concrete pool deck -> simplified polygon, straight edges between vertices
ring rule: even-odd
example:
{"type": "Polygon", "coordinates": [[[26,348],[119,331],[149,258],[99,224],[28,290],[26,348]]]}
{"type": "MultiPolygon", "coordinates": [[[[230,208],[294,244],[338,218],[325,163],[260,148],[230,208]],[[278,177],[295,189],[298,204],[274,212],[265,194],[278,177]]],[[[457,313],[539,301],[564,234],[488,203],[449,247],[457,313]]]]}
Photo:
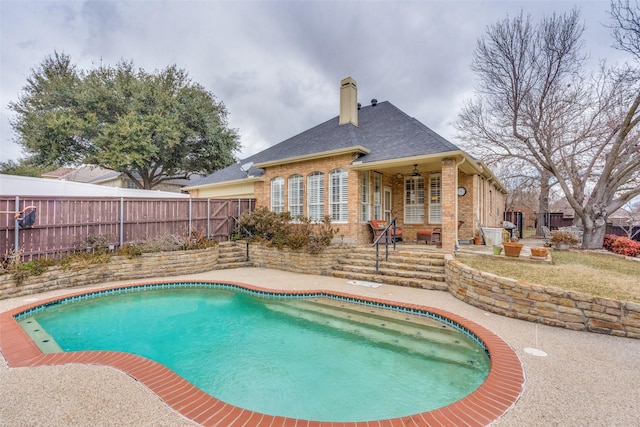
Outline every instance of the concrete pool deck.
{"type": "MultiPolygon", "coordinates": [[[[457,300],[447,292],[422,290],[385,285],[375,288],[351,285],[346,280],[322,276],[305,275],[257,268],[228,269],[187,276],[160,278],[156,280],[214,280],[239,282],[266,288],[293,290],[322,289],[443,309],[462,316],[487,328],[502,338],[515,350],[525,369],[526,381],[523,395],[513,408],[497,421],[496,425],[590,425],[622,426],[637,424],[638,403],[640,399],[640,371],[637,366],[640,359],[640,341],[549,327],[490,314],[457,300]],[[525,348],[543,350],[549,356],[541,357],[530,354],[525,348]]],[[[112,368],[90,365],[70,365],[30,368],[8,368],[4,360],[0,360],[0,425],[15,425],[195,425],[167,406],[146,388],[129,376],[112,368]]],[[[137,283],[137,281],[103,283],[98,286],[62,290],[0,301],[0,313],[37,300],[79,291],[123,283],[137,283]]]]}

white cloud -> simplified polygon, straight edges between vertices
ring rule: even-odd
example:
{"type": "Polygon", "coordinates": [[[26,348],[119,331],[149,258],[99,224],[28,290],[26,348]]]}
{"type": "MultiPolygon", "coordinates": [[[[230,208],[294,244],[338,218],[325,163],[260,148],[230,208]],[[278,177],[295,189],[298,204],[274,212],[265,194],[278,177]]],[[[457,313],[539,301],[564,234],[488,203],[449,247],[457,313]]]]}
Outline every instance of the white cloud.
{"type": "Polygon", "coordinates": [[[60,1],[1,0],[0,5],[0,93],[2,100],[0,115],[0,161],[17,158],[20,150],[13,140],[8,103],[16,100],[32,69],[55,50],[68,53],[80,69],[90,69],[102,62],[113,66],[122,59],[133,61],[137,67],[152,71],[176,64],[225,103],[230,113],[230,125],[240,131],[243,158],[337,115],[340,79],[350,76],[357,79],[361,104],[368,104],[371,98],[388,101],[454,142],[455,131],[451,125],[464,99],[471,95],[474,82],[469,66],[476,41],[490,23],[518,14],[521,9],[536,16],[554,11],[565,12],[578,4],[588,27],[584,41],[594,57],[620,58],[619,54],[609,49],[609,31],[601,25],[608,22],[609,1],[523,1],[412,1],[408,2],[326,1],[60,1]]]}

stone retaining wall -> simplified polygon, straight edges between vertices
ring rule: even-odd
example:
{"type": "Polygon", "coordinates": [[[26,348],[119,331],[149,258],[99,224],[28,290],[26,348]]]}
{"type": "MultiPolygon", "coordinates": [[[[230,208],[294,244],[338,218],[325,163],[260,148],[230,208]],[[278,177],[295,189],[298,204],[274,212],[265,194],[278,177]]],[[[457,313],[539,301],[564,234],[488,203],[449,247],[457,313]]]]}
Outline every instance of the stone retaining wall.
{"type": "Polygon", "coordinates": [[[640,339],[640,304],[592,296],[587,294],[550,287],[546,287],[527,282],[502,277],[474,269],[455,259],[453,255],[446,255],[445,279],[448,284],[450,293],[460,300],[484,310],[509,317],[575,330],[592,332],[640,339]]]}
{"type": "Polygon", "coordinates": [[[90,264],[78,263],[67,269],[57,266],[50,267],[41,275],[27,277],[18,285],[11,274],[0,275],[0,299],[33,294],[58,289],[89,285],[104,282],[199,273],[215,269],[218,261],[219,247],[215,246],[207,249],[186,251],[147,253],[131,258],[123,256],[112,256],[109,262],[104,264],[90,264]]]}
{"type": "MultiPolygon", "coordinates": [[[[509,317],[580,331],[586,331],[640,339],[640,303],[618,301],[502,277],[473,269],[456,260],[453,255],[445,255],[445,278],[450,293],[457,298],[481,309],[509,317]]],[[[49,268],[42,275],[26,277],[19,286],[10,274],[0,275],[0,299],[27,295],[53,290],[113,281],[190,274],[215,270],[218,264],[219,250],[217,246],[203,250],[151,253],[130,259],[122,256],[113,256],[108,264],[78,265],[65,270],[58,266],[49,268]]],[[[280,250],[257,244],[250,244],[249,257],[254,266],[308,274],[331,275],[339,257],[351,251],[354,247],[347,245],[332,246],[317,254],[310,254],[286,249],[280,250]]]]}
{"type": "Polygon", "coordinates": [[[249,244],[249,258],[255,267],[268,268],[307,274],[326,275],[331,277],[333,268],[338,263],[338,259],[346,253],[350,252],[355,247],[350,245],[334,245],[327,247],[321,252],[317,254],[313,254],[284,248],[282,250],[256,243],[249,244]]]}

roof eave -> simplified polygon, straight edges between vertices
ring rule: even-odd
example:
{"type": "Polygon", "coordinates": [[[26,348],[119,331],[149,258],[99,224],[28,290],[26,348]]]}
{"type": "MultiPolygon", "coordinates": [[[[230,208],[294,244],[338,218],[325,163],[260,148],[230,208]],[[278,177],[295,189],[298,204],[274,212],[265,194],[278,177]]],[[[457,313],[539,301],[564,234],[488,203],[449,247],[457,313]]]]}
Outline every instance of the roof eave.
{"type": "Polygon", "coordinates": [[[285,164],[305,161],[351,153],[364,154],[370,153],[370,150],[362,146],[358,145],[354,146],[321,152],[312,153],[304,155],[270,161],[264,162],[259,162],[254,164],[253,167],[260,168],[265,168],[285,164]]]}
{"type": "Polygon", "coordinates": [[[431,162],[440,159],[465,156],[463,157],[468,157],[467,161],[476,162],[470,158],[462,150],[455,150],[457,151],[442,152],[416,156],[388,159],[370,162],[355,161],[349,166],[354,170],[366,170],[383,167],[386,168],[400,166],[405,166],[409,164],[417,164],[431,162]]]}
{"type": "Polygon", "coordinates": [[[349,166],[353,170],[367,170],[385,168],[389,168],[405,166],[409,164],[417,164],[431,162],[447,158],[458,158],[458,165],[463,167],[465,173],[480,175],[492,182],[504,193],[508,192],[505,187],[497,177],[493,174],[485,163],[479,160],[474,159],[467,153],[461,150],[454,150],[456,151],[443,152],[425,155],[400,158],[383,160],[372,162],[355,161],[349,166]]]}
{"type": "Polygon", "coordinates": [[[242,184],[250,182],[254,182],[263,181],[263,177],[248,176],[250,177],[239,179],[212,183],[208,183],[194,186],[182,187],[181,190],[186,191],[197,190],[205,188],[219,188],[231,186],[242,183],[242,184]]]}

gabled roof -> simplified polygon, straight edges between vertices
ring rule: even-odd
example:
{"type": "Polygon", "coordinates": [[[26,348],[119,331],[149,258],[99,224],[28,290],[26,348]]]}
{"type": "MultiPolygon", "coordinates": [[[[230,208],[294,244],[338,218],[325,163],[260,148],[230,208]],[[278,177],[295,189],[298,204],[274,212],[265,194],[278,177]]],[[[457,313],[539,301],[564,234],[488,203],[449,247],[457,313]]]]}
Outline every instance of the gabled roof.
{"type": "Polygon", "coordinates": [[[243,179],[249,176],[260,177],[263,173],[261,166],[307,158],[315,156],[320,157],[325,153],[348,152],[357,152],[361,155],[357,160],[363,164],[382,161],[458,151],[460,149],[415,119],[407,115],[389,102],[385,101],[377,104],[363,107],[358,111],[358,127],[351,124],[339,125],[339,118],[335,117],[327,121],[226,168],[193,183],[190,187],[194,187],[243,179]],[[247,172],[241,171],[241,166],[250,162],[254,164],[247,172]]]}
{"type": "Polygon", "coordinates": [[[116,178],[120,175],[118,172],[113,171],[96,166],[87,165],[76,168],[60,168],[50,172],[40,175],[44,178],[52,178],[69,181],[87,183],[94,183],[116,178]]]}
{"type": "MultiPolygon", "coordinates": [[[[117,179],[126,178],[126,175],[122,173],[97,166],[91,165],[85,165],[78,168],[60,168],[54,171],[40,175],[44,178],[54,178],[67,181],[96,184],[102,184],[117,179]]],[[[194,175],[190,179],[179,178],[163,181],[164,184],[183,187],[189,184],[194,180],[202,179],[202,175],[194,175]]],[[[135,177],[139,178],[139,174],[135,174],[135,177]]]]}
{"type": "Polygon", "coordinates": [[[42,179],[43,178],[52,179],[59,179],[72,172],[76,169],[72,168],[66,167],[60,167],[60,168],[41,174],[42,179]]]}

